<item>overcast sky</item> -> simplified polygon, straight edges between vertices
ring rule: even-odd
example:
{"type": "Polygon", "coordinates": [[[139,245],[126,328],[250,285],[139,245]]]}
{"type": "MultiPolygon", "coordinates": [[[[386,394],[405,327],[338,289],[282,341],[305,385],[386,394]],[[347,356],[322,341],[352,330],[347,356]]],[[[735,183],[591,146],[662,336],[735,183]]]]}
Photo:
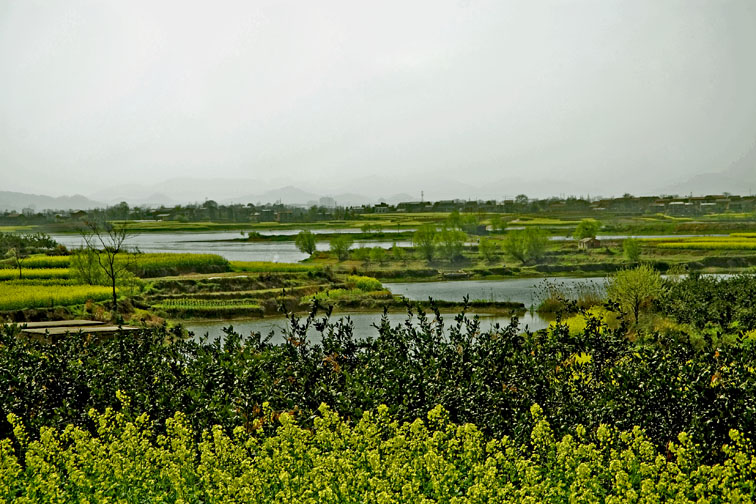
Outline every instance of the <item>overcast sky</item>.
{"type": "Polygon", "coordinates": [[[176,177],[248,178],[305,185],[376,175],[396,184],[396,192],[415,190],[402,184],[409,174],[463,180],[472,185],[510,179],[519,181],[568,180],[592,193],[633,191],[667,185],[700,173],[722,170],[753,146],[756,136],[756,1],[674,0],[518,1],[438,0],[422,1],[215,1],[0,0],[0,189],[60,195],[91,192],[120,183],[148,183],[176,177]]]}

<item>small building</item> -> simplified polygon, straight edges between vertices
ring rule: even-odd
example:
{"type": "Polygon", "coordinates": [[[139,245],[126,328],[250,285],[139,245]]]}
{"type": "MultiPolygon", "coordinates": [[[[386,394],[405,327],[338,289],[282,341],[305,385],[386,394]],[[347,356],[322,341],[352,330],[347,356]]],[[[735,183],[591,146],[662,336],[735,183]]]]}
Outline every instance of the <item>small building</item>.
{"type": "Polygon", "coordinates": [[[589,237],[578,240],[578,250],[589,250],[599,248],[601,245],[601,241],[594,237],[589,237]]]}

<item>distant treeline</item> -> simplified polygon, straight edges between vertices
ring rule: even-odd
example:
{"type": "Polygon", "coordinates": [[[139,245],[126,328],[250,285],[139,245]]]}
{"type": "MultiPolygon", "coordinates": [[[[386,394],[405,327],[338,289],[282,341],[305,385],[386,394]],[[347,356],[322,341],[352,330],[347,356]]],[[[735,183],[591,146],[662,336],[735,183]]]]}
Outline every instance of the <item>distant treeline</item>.
{"type": "Polygon", "coordinates": [[[747,213],[756,211],[756,196],[740,196],[727,194],[696,197],[658,196],[646,196],[638,197],[628,194],[618,198],[597,199],[588,197],[577,197],[532,199],[522,193],[513,199],[495,200],[443,200],[432,202],[419,201],[361,206],[318,206],[287,205],[282,203],[257,205],[251,203],[222,205],[211,199],[202,203],[164,207],[129,206],[125,201],[106,208],[72,211],[37,211],[25,208],[22,212],[8,211],[0,214],[0,225],[24,225],[75,222],[82,220],[139,220],[152,221],[254,223],[259,222],[296,223],[342,220],[356,220],[367,214],[395,214],[441,212],[488,213],[547,213],[553,215],[595,214],[601,215],[605,213],[638,215],[643,214],[660,214],[683,217],[728,213],[747,213]]]}

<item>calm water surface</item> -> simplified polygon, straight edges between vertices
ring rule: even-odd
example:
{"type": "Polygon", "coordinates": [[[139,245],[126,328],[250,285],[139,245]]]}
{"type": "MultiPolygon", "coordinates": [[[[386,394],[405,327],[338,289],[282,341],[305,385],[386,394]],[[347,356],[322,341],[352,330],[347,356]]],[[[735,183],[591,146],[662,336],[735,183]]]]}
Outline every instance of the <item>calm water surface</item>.
{"type": "MultiPolygon", "coordinates": [[[[187,321],[183,326],[193,333],[194,339],[198,340],[201,336],[207,335],[212,341],[224,335],[223,328],[231,326],[235,332],[244,335],[257,332],[266,335],[273,331],[274,335],[270,343],[283,343],[285,339],[285,332],[289,325],[289,321],[281,316],[259,319],[212,321],[187,321]]],[[[358,337],[367,338],[376,336],[378,332],[373,324],[379,325],[383,313],[348,312],[334,313],[332,321],[348,317],[353,325],[353,333],[358,337]]],[[[520,329],[533,331],[547,327],[549,322],[535,314],[526,313],[518,318],[520,329]]],[[[478,313],[481,330],[486,331],[492,328],[496,324],[503,326],[509,325],[511,317],[501,315],[478,313]]],[[[387,315],[392,326],[405,323],[406,313],[398,310],[387,315]]],[[[457,313],[441,313],[446,328],[455,324],[454,318],[457,313]]],[[[310,328],[308,335],[314,343],[321,341],[321,336],[314,328],[310,328]]],[[[476,314],[469,314],[467,318],[473,318],[476,314]]]]}
{"type": "MultiPolygon", "coordinates": [[[[131,248],[136,248],[145,253],[206,253],[217,254],[233,261],[264,261],[294,263],[305,259],[309,256],[299,251],[293,241],[283,242],[242,242],[222,241],[242,238],[240,231],[221,231],[217,232],[189,232],[143,233],[130,238],[126,243],[131,248]]],[[[52,238],[69,248],[83,247],[83,239],[77,234],[51,234],[52,238]]],[[[352,248],[365,247],[382,247],[388,249],[394,244],[394,240],[381,240],[377,241],[356,241],[352,248]]],[[[329,242],[317,242],[317,250],[329,250],[329,242]]],[[[397,245],[403,247],[412,246],[410,241],[396,241],[397,245]]],[[[318,230],[322,233],[335,230],[318,230]]],[[[296,233],[300,230],[289,230],[296,233]]]]}
{"type": "Polygon", "coordinates": [[[567,290],[574,290],[583,286],[592,287],[603,293],[606,282],[606,277],[569,278],[565,277],[551,277],[547,278],[536,278],[493,280],[477,280],[430,282],[384,283],[385,287],[395,294],[400,294],[412,300],[426,301],[430,297],[439,300],[461,302],[466,295],[471,300],[504,301],[523,302],[527,308],[533,305],[537,306],[542,300],[545,294],[543,287],[545,281],[555,284],[563,285],[567,290]]]}

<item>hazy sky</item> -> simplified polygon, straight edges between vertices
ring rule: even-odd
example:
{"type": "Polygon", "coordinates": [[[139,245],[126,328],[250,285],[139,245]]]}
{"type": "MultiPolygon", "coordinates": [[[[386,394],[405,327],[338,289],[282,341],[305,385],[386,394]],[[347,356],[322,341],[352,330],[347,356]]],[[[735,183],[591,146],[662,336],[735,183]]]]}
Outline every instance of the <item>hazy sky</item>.
{"type": "Polygon", "coordinates": [[[0,189],[52,194],[87,193],[120,183],[149,183],[180,176],[269,179],[300,185],[378,175],[396,183],[396,192],[406,191],[401,181],[433,175],[481,184],[502,180],[564,179],[593,193],[658,187],[700,173],[721,170],[748,150],[756,139],[756,0],[442,1],[214,1],[0,0],[0,189]]]}

